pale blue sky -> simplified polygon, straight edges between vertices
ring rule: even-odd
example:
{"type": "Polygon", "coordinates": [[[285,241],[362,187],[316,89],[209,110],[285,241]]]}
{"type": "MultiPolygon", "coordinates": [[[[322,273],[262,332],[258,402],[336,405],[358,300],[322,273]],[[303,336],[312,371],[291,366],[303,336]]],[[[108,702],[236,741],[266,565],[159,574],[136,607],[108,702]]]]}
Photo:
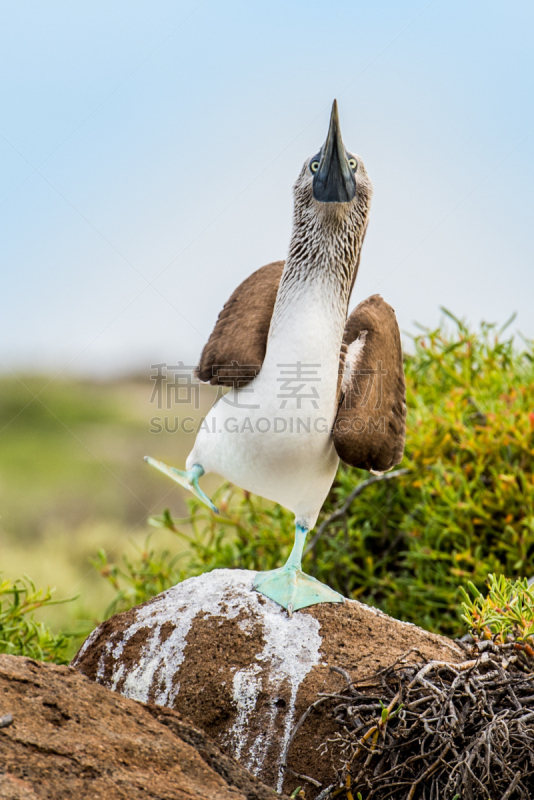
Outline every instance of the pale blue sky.
{"type": "Polygon", "coordinates": [[[517,310],[517,329],[534,338],[534,290],[534,133],[533,78],[534,5],[528,1],[402,0],[362,3],[345,0],[134,2],[11,2],[0,8],[0,213],[2,228],[2,290],[0,296],[0,359],[10,370],[34,368],[98,373],[147,368],[153,362],[195,361],[224,301],[239,282],[263,263],[285,257],[291,229],[292,185],[305,158],[316,152],[326,136],[331,99],[338,97],[344,143],[363,157],[376,189],[353,305],[376,291],[395,307],[402,329],[414,331],[413,323],[438,324],[441,304],[476,324],[482,318],[503,322],[517,310]]]}

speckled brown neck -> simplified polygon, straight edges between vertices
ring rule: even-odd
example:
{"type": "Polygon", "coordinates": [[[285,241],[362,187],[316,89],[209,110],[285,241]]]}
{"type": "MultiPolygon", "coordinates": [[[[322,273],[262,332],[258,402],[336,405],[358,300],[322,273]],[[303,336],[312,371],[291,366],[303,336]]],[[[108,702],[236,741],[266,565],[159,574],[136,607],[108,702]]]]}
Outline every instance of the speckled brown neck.
{"type": "Polygon", "coordinates": [[[318,285],[324,292],[326,301],[339,319],[345,320],[350,296],[359,264],[360,253],[367,225],[371,196],[371,192],[363,192],[350,204],[321,204],[313,199],[310,186],[301,186],[298,180],[295,189],[295,199],[293,229],[288,256],[282,276],[271,323],[271,333],[276,329],[281,317],[290,312],[294,298],[318,285]]]}

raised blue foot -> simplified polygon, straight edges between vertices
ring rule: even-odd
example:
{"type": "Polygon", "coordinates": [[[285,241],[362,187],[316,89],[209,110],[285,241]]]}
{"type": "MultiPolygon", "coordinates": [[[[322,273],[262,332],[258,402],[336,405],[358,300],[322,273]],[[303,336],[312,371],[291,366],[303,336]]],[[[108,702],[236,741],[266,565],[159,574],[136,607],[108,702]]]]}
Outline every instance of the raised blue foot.
{"type": "Polygon", "coordinates": [[[144,460],[149,464],[168,476],[183,487],[190,491],[199,499],[204,503],[215,513],[219,513],[218,509],[200,487],[197,480],[205,473],[202,465],[196,464],[189,470],[183,471],[173,467],[170,467],[163,462],[159,461],[145,455],[144,460]]]}
{"type": "Polygon", "coordinates": [[[344,598],[339,593],[312,577],[304,573],[301,568],[302,552],[308,530],[297,523],[296,528],[294,545],[287,562],[283,567],[257,574],[253,585],[255,589],[288,610],[290,617],[294,611],[313,605],[327,602],[332,603],[343,602],[344,598]]]}

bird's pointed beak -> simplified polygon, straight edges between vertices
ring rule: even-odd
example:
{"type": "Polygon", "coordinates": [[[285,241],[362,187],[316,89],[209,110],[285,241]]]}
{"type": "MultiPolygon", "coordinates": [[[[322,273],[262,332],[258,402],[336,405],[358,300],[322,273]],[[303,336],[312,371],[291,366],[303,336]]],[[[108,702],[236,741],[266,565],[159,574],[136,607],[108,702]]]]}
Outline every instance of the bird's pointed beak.
{"type": "Polygon", "coordinates": [[[349,165],[348,160],[341,136],[337,105],[337,100],[334,100],[331,115],[328,135],[322,151],[319,167],[313,178],[313,195],[317,201],[327,203],[349,203],[356,195],[356,184],[353,172],[349,165]]]}

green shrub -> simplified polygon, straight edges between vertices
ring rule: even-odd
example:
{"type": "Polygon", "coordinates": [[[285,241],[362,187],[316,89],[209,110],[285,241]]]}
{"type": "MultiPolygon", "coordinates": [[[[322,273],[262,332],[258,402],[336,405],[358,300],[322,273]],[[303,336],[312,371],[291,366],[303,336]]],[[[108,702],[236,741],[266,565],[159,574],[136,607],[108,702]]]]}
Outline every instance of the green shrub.
{"type": "MultiPolygon", "coordinates": [[[[494,325],[484,324],[476,334],[449,314],[455,328],[426,331],[414,338],[414,352],[405,358],[408,415],[406,449],[403,464],[410,474],[370,484],[343,515],[328,525],[304,560],[303,569],[345,594],[381,608],[393,616],[450,636],[464,632],[458,587],[470,580],[481,591],[488,574],[504,574],[515,579],[534,575],[534,363],[532,342],[526,342],[520,352],[494,325]]],[[[137,563],[127,562],[121,570],[108,564],[106,556],[100,553],[100,567],[118,590],[115,609],[128,607],[185,578],[220,566],[267,570],[283,563],[293,542],[293,516],[283,509],[226,484],[214,497],[222,516],[215,517],[195,500],[190,500],[191,518],[174,523],[168,512],[152,523],[187,539],[188,546],[181,559],[149,547],[137,563]]],[[[342,466],[319,519],[319,525],[341,506],[354,488],[369,476],[366,472],[342,466]]]]}
{"type": "Polygon", "coordinates": [[[468,625],[471,633],[476,640],[491,640],[500,645],[512,643],[521,648],[532,658],[534,658],[534,586],[529,586],[526,579],[512,580],[503,576],[489,575],[488,580],[488,592],[485,597],[472,583],[467,584],[472,597],[461,587],[463,618],[468,625]]]}
{"type": "Polygon", "coordinates": [[[61,664],[68,664],[67,652],[71,639],[70,634],[54,633],[43,623],[35,621],[34,614],[38,609],[55,604],[51,590],[37,590],[29,578],[25,577],[14,581],[6,580],[0,581],[0,653],[28,657],[44,661],[50,661],[61,664]]]}

